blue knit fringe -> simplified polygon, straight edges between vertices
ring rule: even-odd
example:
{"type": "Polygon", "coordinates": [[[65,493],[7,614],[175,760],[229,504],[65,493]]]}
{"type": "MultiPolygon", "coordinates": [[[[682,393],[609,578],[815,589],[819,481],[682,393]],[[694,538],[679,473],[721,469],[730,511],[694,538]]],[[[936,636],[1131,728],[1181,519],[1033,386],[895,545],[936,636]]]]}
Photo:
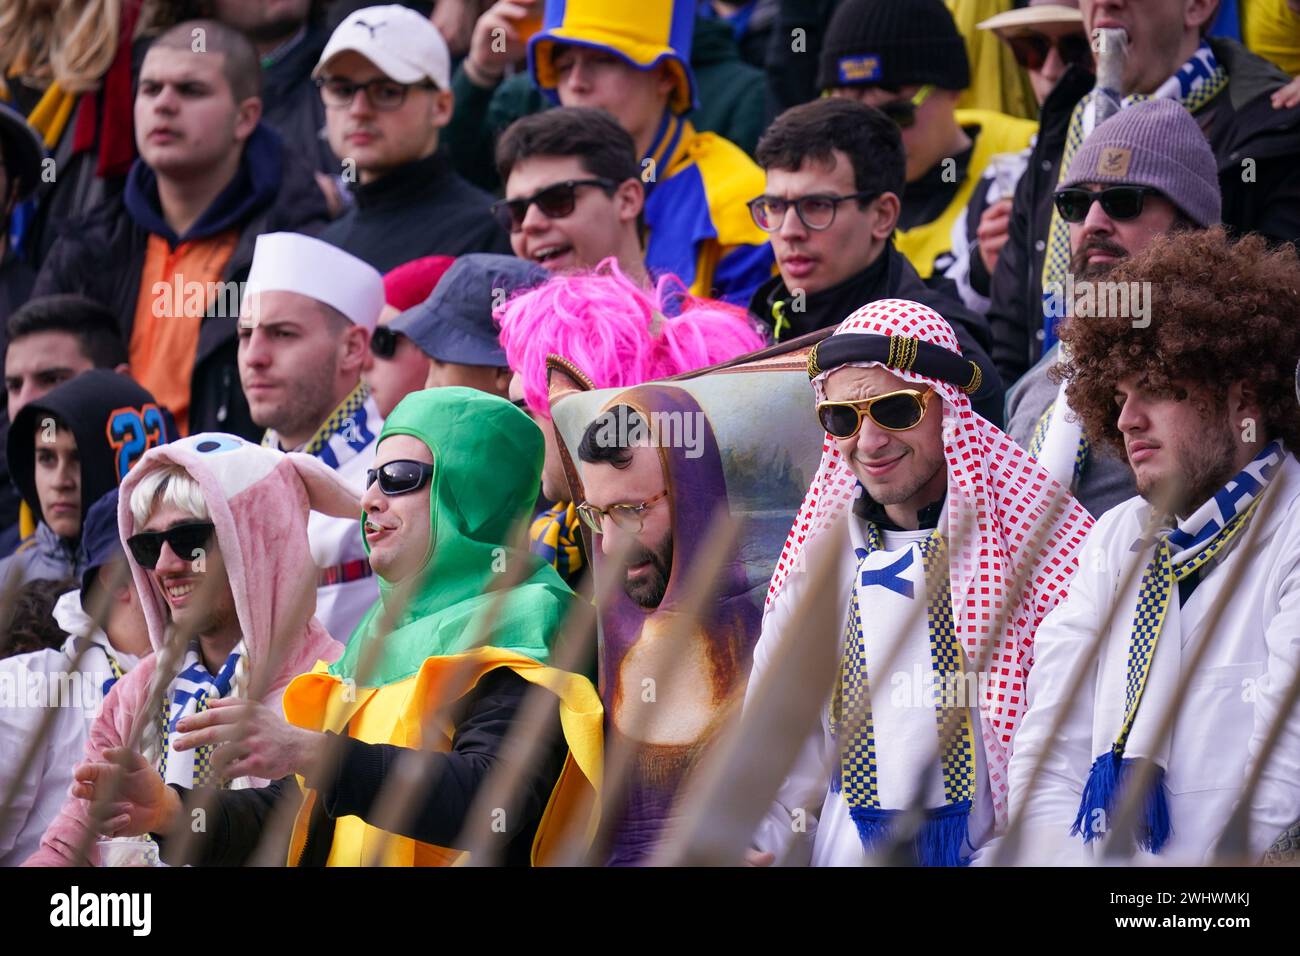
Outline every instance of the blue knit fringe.
{"type": "MultiPolygon", "coordinates": [[[[1090,823],[1098,811],[1102,811],[1107,824],[1116,806],[1118,794],[1139,760],[1133,758],[1123,759],[1113,748],[1096,757],[1084,788],[1078,813],[1070,832],[1088,843],[1099,838],[1107,829],[1095,830],[1090,823]]],[[[1151,788],[1145,797],[1135,839],[1136,845],[1144,850],[1158,855],[1166,844],[1172,831],[1164,769],[1157,766],[1151,788]]]]}
{"type": "MultiPolygon", "coordinates": [[[[965,866],[970,860],[963,854],[968,845],[968,832],[971,803],[967,800],[928,811],[926,821],[912,842],[915,858],[920,866],[933,867],[965,866]]],[[[895,823],[901,811],[856,807],[850,807],[850,815],[857,827],[860,839],[865,849],[870,852],[891,841],[895,823]]]]}

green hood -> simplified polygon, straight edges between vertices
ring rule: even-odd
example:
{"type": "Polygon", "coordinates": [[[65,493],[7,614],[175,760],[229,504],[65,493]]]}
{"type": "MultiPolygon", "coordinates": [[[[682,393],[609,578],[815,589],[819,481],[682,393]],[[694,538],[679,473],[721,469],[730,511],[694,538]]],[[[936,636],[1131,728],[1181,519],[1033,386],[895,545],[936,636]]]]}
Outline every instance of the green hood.
{"type": "MultiPolygon", "coordinates": [[[[412,676],[427,658],[457,654],[467,650],[476,630],[475,622],[492,604],[491,587],[522,561],[528,566],[521,583],[504,600],[487,643],[547,663],[555,633],[573,595],[552,567],[530,554],[509,546],[510,534],[536,503],[544,454],[543,438],[536,424],[510,402],[471,388],[443,387],[414,392],[401,401],[386,420],[378,442],[392,435],[412,435],[429,446],[435,467],[430,486],[431,546],[410,599],[384,643],[383,652],[364,686],[383,686],[412,676]]],[[[379,578],[380,598],[354,630],[343,656],[328,671],[339,678],[354,678],[365,648],[373,639],[397,585],[379,578]]]]}

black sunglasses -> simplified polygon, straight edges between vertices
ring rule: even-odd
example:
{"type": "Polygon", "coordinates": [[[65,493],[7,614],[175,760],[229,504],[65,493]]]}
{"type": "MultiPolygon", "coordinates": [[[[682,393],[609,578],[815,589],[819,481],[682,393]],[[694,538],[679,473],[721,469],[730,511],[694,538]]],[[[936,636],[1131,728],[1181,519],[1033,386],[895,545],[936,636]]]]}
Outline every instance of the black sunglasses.
{"type": "Polygon", "coordinates": [[[908,129],[915,125],[917,111],[928,99],[935,89],[934,84],[925,84],[912,97],[895,99],[880,104],[876,107],[901,129],[908,129]]]}
{"type": "Polygon", "coordinates": [[[1093,203],[1099,201],[1106,215],[1114,221],[1131,220],[1141,215],[1146,195],[1159,195],[1159,191],[1145,186],[1126,185],[1107,187],[1097,192],[1079,187],[1071,187],[1058,190],[1054,195],[1054,203],[1062,219],[1068,223],[1082,223],[1086,217],[1093,203]]]}
{"type": "Polygon", "coordinates": [[[401,333],[393,331],[383,326],[379,326],[374,329],[370,341],[370,350],[374,356],[385,359],[391,359],[395,353],[401,333]]]}
{"type": "Polygon", "coordinates": [[[127,539],[127,545],[138,564],[142,567],[151,570],[156,569],[164,541],[177,556],[184,560],[194,560],[205,550],[215,530],[214,524],[210,522],[191,522],[177,525],[162,531],[140,532],[127,539]]]}
{"type": "Polygon", "coordinates": [[[411,460],[395,460],[378,467],[380,468],[367,470],[365,487],[368,488],[378,481],[381,492],[386,496],[392,497],[418,491],[430,480],[434,472],[434,465],[411,460]]]}
{"type": "Polygon", "coordinates": [[[529,206],[536,204],[543,214],[550,219],[564,218],[573,213],[575,207],[577,187],[594,186],[601,188],[610,196],[619,184],[612,179],[597,177],[582,180],[568,180],[548,186],[529,197],[510,200],[504,199],[494,202],[490,208],[491,212],[503,229],[513,233],[521,231],[529,206]]]}
{"type": "Polygon", "coordinates": [[[1005,38],[1018,64],[1025,69],[1037,71],[1042,68],[1054,45],[1062,61],[1067,66],[1076,65],[1092,73],[1094,69],[1091,45],[1086,35],[1081,32],[1053,38],[1034,30],[1005,38]]]}

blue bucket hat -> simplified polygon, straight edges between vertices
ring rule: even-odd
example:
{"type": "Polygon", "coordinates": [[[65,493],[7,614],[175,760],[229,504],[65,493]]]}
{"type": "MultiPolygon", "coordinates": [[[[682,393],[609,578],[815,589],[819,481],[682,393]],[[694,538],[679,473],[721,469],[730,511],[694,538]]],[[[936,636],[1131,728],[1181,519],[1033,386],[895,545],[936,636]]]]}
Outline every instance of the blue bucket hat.
{"type": "Polygon", "coordinates": [[[508,365],[492,313],[513,295],[541,284],[549,278],[549,273],[537,264],[511,256],[483,253],[459,256],[425,301],[399,314],[389,323],[388,329],[406,336],[431,358],[443,363],[504,368],[508,365]]]}

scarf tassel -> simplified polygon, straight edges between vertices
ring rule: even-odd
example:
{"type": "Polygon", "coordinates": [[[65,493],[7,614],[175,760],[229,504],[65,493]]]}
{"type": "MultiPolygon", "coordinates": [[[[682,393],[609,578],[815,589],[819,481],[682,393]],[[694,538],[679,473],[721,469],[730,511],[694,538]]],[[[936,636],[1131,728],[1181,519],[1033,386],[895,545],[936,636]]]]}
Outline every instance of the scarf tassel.
{"type": "MultiPolygon", "coordinates": [[[[921,867],[956,867],[968,865],[969,857],[962,855],[969,844],[968,836],[971,801],[965,800],[927,811],[925,822],[912,841],[915,858],[921,867]]],[[[890,842],[900,811],[850,806],[850,815],[856,826],[863,846],[870,852],[890,842]]]]}
{"type": "MultiPolygon", "coordinates": [[[[1105,833],[1108,826],[1093,828],[1092,820],[1100,820],[1105,824],[1116,805],[1116,798],[1138,762],[1137,758],[1123,758],[1113,749],[1102,754],[1094,761],[1082,795],[1078,814],[1070,832],[1076,836],[1081,836],[1087,845],[1105,833]]],[[[1137,847],[1154,854],[1161,853],[1172,832],[1167,790],[1164,779],[1165,770],[1157,766],[1151,788],[1144,800],[1135,840],[1137,847]]]]}

